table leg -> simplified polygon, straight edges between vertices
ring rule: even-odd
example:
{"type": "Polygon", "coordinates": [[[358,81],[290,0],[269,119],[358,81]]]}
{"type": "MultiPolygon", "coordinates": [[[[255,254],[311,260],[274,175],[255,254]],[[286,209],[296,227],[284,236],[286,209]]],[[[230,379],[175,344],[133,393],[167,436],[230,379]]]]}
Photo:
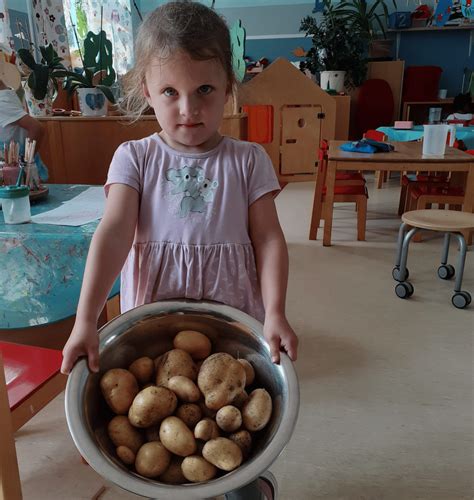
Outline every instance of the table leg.
{"type": "MultiPolygon", "coordinates": [[[[322,211],[322,192],[324,180],[324,174],[322,169],[320,169],[317,174],[314,197],[312,213],[310,226],[309,239],[312,240],[316,240],[317,235],[317,231],[320,223],[322,211]]],[[[327,161],[323,159],[322,161],[327,161]]]]}
{"type": "MultiPolygon", "coordinates": [[[[465,193],[463,207],[463,211],[470,213],[474,213],[474,164],[470,164],[470,167],[467,176],[465,188],[465,193]]],[[[466,233],[465,231],[464,236],[467,244],[470,245],[472,244],[472,232],[466,233]]]]}
{"type": "Polygon", "coordinates": [[[332,224],[333,216],[334,196],[335,182],[337,166],[337,162],[333,161],[329,161],[326,179],[326,192],[325,201],[327,205],[327,210],[325,210],[324,234],[323,243],[324,246],[331,246],[331,240],[332,224]]]}

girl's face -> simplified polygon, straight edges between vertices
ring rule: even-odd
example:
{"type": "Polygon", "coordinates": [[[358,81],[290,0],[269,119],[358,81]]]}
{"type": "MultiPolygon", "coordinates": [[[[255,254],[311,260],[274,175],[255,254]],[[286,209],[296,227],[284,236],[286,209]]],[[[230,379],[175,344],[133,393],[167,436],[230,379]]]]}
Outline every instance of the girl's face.
{"type": "Polygon", "coordinates": [[[224,106],[229,96],[227,76],[223,67],[218,61],[213,59],[202,61],[193,60],[186,53],[179,51],[165,60],[158,58],[153,60],[145,76],[144,93],[150,106],[154,108],[155,114],[162,129],[161,135],[167,144],[177,150],[185,152],[205,152],[216,146],[221,138],[218,131],[224,111],[224,106]]]}

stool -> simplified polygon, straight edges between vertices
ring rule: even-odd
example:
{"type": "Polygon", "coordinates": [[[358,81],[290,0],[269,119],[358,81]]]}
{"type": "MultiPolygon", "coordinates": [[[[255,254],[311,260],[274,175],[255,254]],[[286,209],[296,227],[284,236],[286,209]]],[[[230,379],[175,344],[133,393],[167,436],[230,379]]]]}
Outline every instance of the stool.
{"type": "Polygon", "coordinates": [[[474,214],[450,210],[431,210],[418,210],[407,212],[403,215],[398,237],[396,262],[392,272],[393,279],[399,282],[395,288],[396,295],[401,298],[409,298],[414,292],[414,286],[408,281],[409,272],[406,266],[409,244],[414,235],[421,229],[425,229],[445,233],[440,267],[438,269],[438,276],[443,280],[451,279],[456,274],[452,303],[456,308],[463,309],[471,303],[471,296],[469,292],[461,290],[467,247],[462,231],[474,231],[474,214]],[[459,253],[456,273],[454,267],[447,263],[451,234],[457,239],[459,244],[459,253]]]}

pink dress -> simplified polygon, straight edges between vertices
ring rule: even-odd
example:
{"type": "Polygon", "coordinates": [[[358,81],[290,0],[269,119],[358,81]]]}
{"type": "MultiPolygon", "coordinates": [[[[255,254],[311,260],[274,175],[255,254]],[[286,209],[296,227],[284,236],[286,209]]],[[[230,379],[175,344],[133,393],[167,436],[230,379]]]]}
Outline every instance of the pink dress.
{"type": "Polygon", "coordinates": [[[140,206],[134,242],[121,274],[121,307],[123,312],[143,304],[165,299],[180,298],[217,301],[237,308],[260,320],[264,321],[264,309],[258,280],[254,253],[249,234],[248,210],[250,205],[267,193],[280,189],[270,158],[260,145],[224,137],[214,149],[204,153],[183,153],[170,148],[157,133],[143,139],[124,143],[117,150],[111,163],[105,188],[106,192],[111,184],[118,183],[129,185],[140,193],[140,206]]]}

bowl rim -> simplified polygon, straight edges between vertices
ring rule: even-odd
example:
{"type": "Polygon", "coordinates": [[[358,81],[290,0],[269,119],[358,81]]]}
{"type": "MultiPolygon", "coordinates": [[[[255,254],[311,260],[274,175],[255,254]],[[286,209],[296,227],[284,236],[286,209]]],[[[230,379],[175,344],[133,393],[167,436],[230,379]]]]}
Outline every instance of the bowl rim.
{"type": "MultiPolygon", "coordinates": [[[[236,470],[210,482],[179,485],[156,484],[155,480],[140,477],[132,473],[124,474],[98,446],[91,437],[85,424],[86,420],[83,404],[79,405],[79,401],[83,400],[86,383],[90,373],[85,359],[78,360],[68,378],[65,393],[65,411],[68,428],[74,442],[81,455],[97,473],[126,490],[149,498],[172,499],[200,499],[218,496],[240,488],[254,480],[269,468],[281,453],[291,437],[298,417],[300,396],[298,378],[292,362],[286,354],[282,352],[279,368],[283,371],[288,399],[288,403],[285,407],[285,418],[264,450],[256,457],[236,470]]],[[[107,338],[134,319],[139,320],[145,317],[161,314],[191,313],[206,313],[217,314],[228,320],[237,321],[249,328],[253,335],[263,336],[263,325],[251,316],[230,306],[207,301],[165,300],[139,306],[124,313],[111,320],[99,330],[99,354],[107,348],[107,338]]],[[[268,344],[264,343],[269,353],[268,344]]]]}

